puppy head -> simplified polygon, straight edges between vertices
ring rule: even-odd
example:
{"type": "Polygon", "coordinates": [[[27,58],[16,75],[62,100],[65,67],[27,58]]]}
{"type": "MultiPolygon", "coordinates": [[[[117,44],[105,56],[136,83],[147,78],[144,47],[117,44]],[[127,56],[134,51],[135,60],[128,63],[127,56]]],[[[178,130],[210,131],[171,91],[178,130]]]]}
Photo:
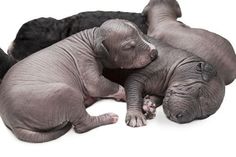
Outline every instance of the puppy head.
{"type": "Polygon", "coordinates": [[[202,62],[189,63],[182,66],[181,70],[177,70],[174,75],[174,76],[177,81],[174,81],[169,87],[166,93],[163,103],[163,108],[166,115],[169,119],[178,123],[185,123],[190,122],[196,119],[203,119],[215,113],[219,108],[223,100],[225,89],[224,83],[218,75],[214,67],[206,62],[200,61],[202,62]]]}
{"type": "Polygon", "coordinates": [[[167,10],[175,15],[177,18],[182,16],[182,14],[179,4],[176,0],[150,0],[147,6],[144,8],[143,13],[143,14],[147,15],[148,12],[154,9],[154,10],[156,9],[160,9],[160,7],[163,9],[167,10]]]}
{"type": "Polygon", "coordinates": [[[157,57],[157,51],[154,45],[148,42],[144,34],[140,31],[136,25],[126,20],[115,19],[113,20],[109,20],[102,24],[100,28],[98,29],[97,34],[98,37],[96,41],[96,51],[103,52],[103,55],[106,55],[110,62],[111,62],[118,67],[127,69],[144,67],[157,57]]]}

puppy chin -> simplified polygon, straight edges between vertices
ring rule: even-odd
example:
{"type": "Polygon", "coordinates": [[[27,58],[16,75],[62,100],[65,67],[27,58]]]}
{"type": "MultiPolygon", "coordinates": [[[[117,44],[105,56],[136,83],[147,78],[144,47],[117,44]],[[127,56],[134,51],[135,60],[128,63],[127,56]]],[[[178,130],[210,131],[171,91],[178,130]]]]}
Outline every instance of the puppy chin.
{"type": "Polygon", "coordinates": [[[139,64],[136,64],[135,68],[142,68],[150,64],[150,63],[154,60],[150,59],[143,60],[145,59],[141,60],[142,61],[137,63],[139,64]]]}

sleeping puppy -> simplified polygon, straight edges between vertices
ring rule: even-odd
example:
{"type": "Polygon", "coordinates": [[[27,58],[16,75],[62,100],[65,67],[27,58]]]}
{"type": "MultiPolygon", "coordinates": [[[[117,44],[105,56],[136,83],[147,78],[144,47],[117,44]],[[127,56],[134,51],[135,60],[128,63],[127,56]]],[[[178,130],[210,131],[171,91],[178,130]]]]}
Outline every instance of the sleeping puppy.
{"type": "Polygon", "coordinates": [[[30,142],[46,142],[57,138],[63,135],[73,126],[76,132],[82,133],[103,125],[114,124],[118,118],[117,114],[109,113],[98,116],[91,116],[86,112],[86,108],[92,104],[94,100],[101,98],[113,98],[117,100],[125,100],[125,92],[122,86],[105,78],[102,74],[103,68],[121,68],[128,69],[141,68],[152,62],[157,56],[157,51],[154,45],[147,41],[147,37],[132,23],[126,20],[108,20],[99,27],[96,27],[79,32],[18,62],[7,72],[0,85],[0,114],[4,122],[19,139],[30,142]]]}
{"type": "Polygon", "coordinates": [[[96,11],[94,12],[83,12],[73,16],[65,18],[66,19],[59,20],[52,18],[41,18],[30,21],[26,23],[22,26],[17,34],[15,39],[11,45],[8,50],[8,54],[17,60],[21,60],[26,57],[33,53],[51,45],[71,35],[89,28],[98,27],[104,22],[110,19],[125,19],[130,21],[136,24],[142,32],[146,34],[147,30],[146,20],[145,17],[138,13],[118,12],[110,12],[96,11]]]}
{"type": "Polygon", "coordinates": [[[147,15],[147,20],[149,27],[148,31],[148,35],[155,38],[167,43],[172,46],[192,53],[200,57],[215,66],[220,75],[224,81],[226,85],[230,84],[236,77],[236,56],[233,48],[229,41],[219,35],[209,31],[202,29],[195,28],[191,28],[180,22],[175,19],[182,16],[180,6],[176,0],[150,0],[149,4],[144,9],[143,13],[147,15]]]}
{"type": "MultiPolygon", "coordinates": [[[[3,70],[1,70],[2,76],[0,79],[2,79],[7,70],[17,61],[21,60],[34,53],[35,52],[47,47],[71,35],[86,29],[92,28],[101,25],[104,21],[115,18],[124,19],[128,20],[136,24],[143,33],[147,32],[146,18],[142,14],[138,13],[118,12],[110,12],[96,11],[94,12],[84,12],[61,20],[57,20],[53,18],[41,18],[30,21],[24,24],[19,30],[15,39],[11,45],[8,50],[9,56],[4,54],[5,58],[3,58],[3,63],[9,66],[3,70]],[[11,60],[11,64],[5,61],[11,60]]],[[[123,85],[126,77],[130,74],[130,70],[124,70],[116,69],[112,69],[112,73],[110,69],[104,68],[104,75],[108,78],[119,84],[123,85]]],[[[146,114],[150,108],[150,107],[143,109],[146,114]]]]}

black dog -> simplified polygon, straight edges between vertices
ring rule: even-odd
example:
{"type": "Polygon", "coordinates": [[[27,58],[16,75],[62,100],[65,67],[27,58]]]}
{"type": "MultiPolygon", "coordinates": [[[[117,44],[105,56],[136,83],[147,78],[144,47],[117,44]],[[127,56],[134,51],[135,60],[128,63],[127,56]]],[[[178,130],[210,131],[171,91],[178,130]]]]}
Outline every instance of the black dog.
{"type": "Polygon", "coordinates": [[[30,21],[26,23],[22,26],[18,32],[16,37],[8,51],[8,54],[17,60],[21,60],[31,54],[51,45],[71,35],[81,31],[87,29],[95,27],[99,27],[102,23],[110,19],[115,19],[115,18],[128,20],[136,24],[140,28],[142,32],[146,33],[147,30],[146,19],[143,15],[139,13],[117,12],[110,12],[96,11],[94,12],[85,12],[69,17],[65,18],[61,20],[57,20],[53,18],[41,18],[30,21]]]}

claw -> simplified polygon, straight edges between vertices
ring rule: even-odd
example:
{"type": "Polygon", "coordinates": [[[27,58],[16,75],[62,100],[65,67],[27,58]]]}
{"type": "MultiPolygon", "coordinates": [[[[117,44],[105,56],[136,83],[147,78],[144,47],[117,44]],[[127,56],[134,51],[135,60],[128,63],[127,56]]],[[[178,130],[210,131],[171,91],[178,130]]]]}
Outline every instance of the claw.
{"type": "Polygon", "coordinates": [[[126,117],[126,123],[128,126],[135,127],[140,127],[146,125],[146,119],[142,112],[138,111],[128,111],[126,117]]]}

